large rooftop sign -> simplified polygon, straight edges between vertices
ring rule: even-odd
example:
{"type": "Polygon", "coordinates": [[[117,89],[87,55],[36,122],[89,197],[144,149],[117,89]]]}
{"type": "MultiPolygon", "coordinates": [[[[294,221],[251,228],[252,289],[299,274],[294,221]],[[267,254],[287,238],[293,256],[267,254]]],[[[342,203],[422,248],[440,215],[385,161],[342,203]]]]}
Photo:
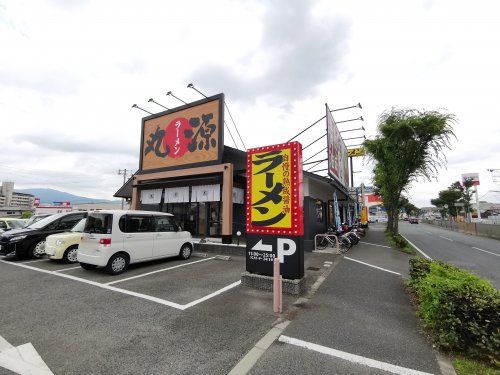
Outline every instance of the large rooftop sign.
{"type": "Polygon", "coordinates": [[[328,166],[328,174],[346,188],[349,184],[348,154],[347,149],[343,140],[327,104],[326,105],[327,135],[328,166]]]}
{"type": "Polygon", "coordinates": [[[224,95],[220,94],[205,99],[143,118],[142,125],[140,167],[140,173],[187,168],[204,165],[221,164],[224,140],[223,135],[223,115],[224,95]]]}

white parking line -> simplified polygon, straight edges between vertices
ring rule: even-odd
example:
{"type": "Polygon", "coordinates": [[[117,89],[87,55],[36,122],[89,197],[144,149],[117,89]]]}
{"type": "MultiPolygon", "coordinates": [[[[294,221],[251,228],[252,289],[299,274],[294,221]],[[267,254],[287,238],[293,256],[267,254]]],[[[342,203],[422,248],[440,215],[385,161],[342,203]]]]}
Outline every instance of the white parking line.
{"type": "Polygon", "coordinates": [[[491,254],[491,255],[500,256],[500,254],[495,253],[485,250],[475,247],[471,247],[474,249],[484,252],[491,254]]]}
{"type": "Polygon", "coordinates": [[[370,245],[375,246],[386,248],[390,248],[392,247],[384,245],[376,244],[362,241],[358,241],[361,243],[370,245]]]}
{"type": "Polygon", "coordinates": [[[397,272],[392,271],[384,268],[380,267],[358,260],[345,256],[344,257],[344,258],[361,264],[374,268],[388,272],[394,274],[401,276],[401,274],[397,272]]]}
{"type": "Polygon", "coordinates": [[[138,278],[165,271],[182,267],[197,263],[198,263],[210,260],[216,258],[214,257],[209,257],[211,258],[207,258],[200,260],[182,264],[154,271],[138,275],[122,279],[106,283],[104,284],[106,285],[110,285],[138,278]]]}
{"type": "Polygon", "coordinates": [[[425,231],[424,229],[424,232],[430,235],[434,234],[433,233],[429,231],[425,231]]]}
{"type": "Polygon", "coordinates": [[[453,240],[447,237],[446,237],[439,235],[439,237],[447,240],[453,242],[453,240]]]}
{"type": "Polygon", "coordinates": [[[73,267],[62,269],[56,270],[53,272],[60,272],[70,270],[77,269],[81,269],[81,267],[79,266],[75,267],[73,267]]]}
{"type": "Polygon", "coordinates": [[[201,298],[197,300],[191,302],[187,304],[183,305],[183,310],[191,307],[207,300],[221,294],[226,291],[235,287],[241,284],[241,280],[239,280],[219,290],[201,298]]]}
{"type": "Polygon", "coordinates": [[[135,292],[96,282],[67,274],[42,269],[23,264],[0,260],[0,263],[3,263],[23,268],[64,278],[94,286],[107,290],[136,297],[181,310],[185,310],[188,308],[214,297],[240,284],[242,281],[238,281],[204,297],[184,305],[144,294],[135,292]]]}
{"type": "Polygon", "coordinates": [[[420,371],[391,364],[350,353],[338,350],[320,345],[283,335],[278,338],[278,341],[288,344],[300,347],[345,360],[351,362],[392,373],[403,375],[430,375],[432,374],[420,371]]]}
{"type": "Polygon", "coordinates": [[[411,245],[426,258],[430,260],[432,260],[433,259],[421,250],[414,244],[410,241],[405,236],[400,233],[401,236],[411,245]]]}
{"type": "Polygon", "coordinates": [[[48,259],[39,259],[30,261],[22,262],[20,263],[22,264],[26,264],[38,262],[44,261],[48,261],[48,259]]]}

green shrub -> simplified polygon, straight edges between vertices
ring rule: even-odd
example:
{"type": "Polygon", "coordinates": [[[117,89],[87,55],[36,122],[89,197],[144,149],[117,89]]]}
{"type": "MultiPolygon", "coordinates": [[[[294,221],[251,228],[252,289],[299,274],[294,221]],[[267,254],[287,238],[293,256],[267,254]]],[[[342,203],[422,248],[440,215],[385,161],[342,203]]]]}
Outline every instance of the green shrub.
{"type": "Polygon", "coordinates": [[[419,314],[423,319],[425,324],[433,333],[434,339],[437,345],[444,349],[461,353],[493,363],[498,363],[500,343],[500,292],[492,287],[490,283],[472,274],[445,263],[412,258],[410,265],[411,286],[419,299],[419,314]]]}
{"type": "Polygon", "coordinates": [[[417,283],[426,276],[430,271],[430,265],[432,261],[426,258],[414,257],[409,260],[410,265],[409,270],[410,278],[413,283],[417,283]]]}

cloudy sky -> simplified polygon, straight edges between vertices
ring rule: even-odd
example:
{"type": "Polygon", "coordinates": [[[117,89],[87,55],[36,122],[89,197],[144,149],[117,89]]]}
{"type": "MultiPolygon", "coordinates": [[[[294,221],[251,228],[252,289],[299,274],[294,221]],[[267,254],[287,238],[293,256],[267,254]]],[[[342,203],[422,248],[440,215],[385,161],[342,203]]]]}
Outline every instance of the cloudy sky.
{"type": "MultiPolygon", "coordinates": [[[[461,173],[478,172],[481,179],[480,196],[490,190],[499,190],[487,168],[500,168],[500,133],[497,115],[500,85],[500,4],[496,0],[456,1],[446,0],[380,1],[268,1],[264,0],[220,1],[89,1],[85,0],[9,1],[0,0],[0,179],[16,181],[16,188],[49,187],[89,197],[110,198],[122,184],[117,169],[138,169],[141,110],[131,109],[133,102],[154,113],[162,108],[146,101],[151,97],[169,108],[182,104],[164,94],[170,90],[185,101],[197,100],[201,96],[185,86],[191,82],[206,94],[224,93],[247,148],[282,142],[325,114],[324,103],[335,109],[362,102],[363,108],[334,113],[337,121],[363,116],[365,121],[339,124],[340,131],[365,125],[367,138],[375,135],[378,115],[392,107],[410,107],[429,110],[442,109],[456,115],[458,122],[455,127],[457,138],[448,154],[448,167],[441,171],[436,182],[415,182],[409,192],[412,201],[419,206],[428,206],[430,198],[459,178],[461,173]]],[[[358,157],[355,162],[355,182],[371,183],[371,165],[358,157]]],[[[325,132],[325,122],[298,139],[305,145],[325,132]]],[[[306,158],[326,146],[319,142],[305,151],[306,158]]],[[[226,144],[235,147],[231,138],[226,134],[226,144]]],[[[345,138],[364,134],[349,131],[345,138]]],[[[345,143],[352,145],[359,142],[352,140],[345,143]]]]}

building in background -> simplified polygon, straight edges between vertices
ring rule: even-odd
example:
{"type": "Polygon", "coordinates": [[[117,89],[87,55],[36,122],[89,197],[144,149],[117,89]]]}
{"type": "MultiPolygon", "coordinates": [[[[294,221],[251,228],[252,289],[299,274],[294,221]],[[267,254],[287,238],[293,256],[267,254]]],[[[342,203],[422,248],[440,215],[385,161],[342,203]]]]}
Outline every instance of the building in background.
{"type": "Polygon", "coordinates": [[[34,207],[35,198],[33,195],[14,191],[14,182],[3,181],[0,191],[0,216],[5,217],[20,217],[24,211],[33,211],[34,207]]]}
{"type": "Polygon", "coordinates": [[[71,205],[71,202],[54,202],[51,204],[40,204],[35,207],[35,214],[51,214],[62,213],[71,212],[73,209],[71,205]]]}
{"type": "MultiPolygon", "coordinates": [[[[105,203],[107,202],[99,203],[100,202],[94,203],[81,203],[73,205],[73,211],[88,211],[111,210],[122,210],[121,202],[119,201],[117,202],[113,202],[105,203]]],[[[130,209],[130,202],[125,202],[123,209],[126,210],[130,209]]]]}

